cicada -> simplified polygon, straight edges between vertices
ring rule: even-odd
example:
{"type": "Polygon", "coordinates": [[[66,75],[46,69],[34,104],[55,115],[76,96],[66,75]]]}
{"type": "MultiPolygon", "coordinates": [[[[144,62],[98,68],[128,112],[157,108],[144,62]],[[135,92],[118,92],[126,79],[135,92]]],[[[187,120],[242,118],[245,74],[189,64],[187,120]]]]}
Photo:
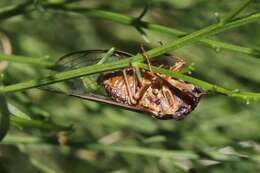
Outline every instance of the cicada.
{"type": "MultiPolygon", "coordinates": [[[[155,73],[150,70],[138,70],[141,75],[141,79],[137,77],[137,69],[131,66],[119,70],[105,73],[98,76],[94,82],[95,82],[105,90],[107,96],[98,95],[88,91],[79,91],[65,92],[54,90],[50,90],[67,95],[109,104],[119,106],[119,107],[147,114],[157,119],[172,119],[179,120],[185,118],[197,105],[202,94],[202,90],[192,84],[187,83],[181,80],[175,79],[165,75],[155,73]]],[[[62,57],[58,60],[57,65],[63,67],[63,70],[80,67],[89,63],[99,63],[102,58],[102,55],[106,55],[107,50],[88,50],[84,51],[71,53],[62,57]]],[[[173,65],[169,65],[164,62],[154,61],[150,62],[149,65],[158,65],[174,72],[179,72],[184,68],[185,62],[179,58],[173,65]]],[[[116,59],[126,58],[133,56],[129,53],[117,50],[112,52],[109,58],[116,59]]],[[[171,57],[173,56],[165,53],[164,57],[171,57]]],[[[82,86],[82,79],[81,84],[82,86]]]]}

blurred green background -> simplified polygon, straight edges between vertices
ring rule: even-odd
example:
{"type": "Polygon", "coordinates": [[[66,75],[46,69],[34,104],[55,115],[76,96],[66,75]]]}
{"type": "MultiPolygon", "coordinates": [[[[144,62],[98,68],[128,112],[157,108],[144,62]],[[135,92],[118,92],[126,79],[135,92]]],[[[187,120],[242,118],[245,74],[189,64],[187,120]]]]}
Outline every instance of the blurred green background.
{"type": "MultiPolygon", "coordinates": [[[[214,94],[209,94],[204,96],[196,109],[184,121],[161,121],[153,119],[147,116],[102,104],[46,93],[37,89],[7,95],[7,99],[17,114],[30,117],[36,120],[48,120],[63,125],[73,124],[75,130],[69,134],[34,128],[24,128],[12,126],[0,147],[0,173],[6,173],[66,173],[101,172],[122,173],[143,172],[147,173],[172,172],[180,173],[185,172],[223,173],[234,172],[240,173],[260,171],[260,112],[259,101],[250,103],[225,96],[214,94]],[[65,141],[66,145],[59,145],[58,141],[65,141]]],[[[145,42],[140,34],[135,28],[100,19],[83,16],[66,15],[39,7],[34,13],[14,17],[0,21],[0,31],[8,36],[12,44],[13,54],[26,56],[47,58],[54,60],[67,53],[79,50],[94,49],[101,49],[114,47],[134,54],[140,51],[140,44],[145,42]]],[[[143,20],[190,32],[208,25],[217,22],[216,13],[222,15],[240,1],[208,0],[126,0],[122,1],[110,0],[90,0],[81,2],[82,6],[99,8],[131,16],[138,16],[147,2],[152,3],[143,20]]],[[[226,87],[250,91],[260,92],[260,61],[255,57],[220,49],[213,49],[197,43],[187,45],[173,52],[182,57],[190,64],[194,63],[196,70],[192,75],[200,79],[226,87]]],[[[259,48],[260,42],[260,23],[257,22],[219,34],[214,37],[226,42],[253,48],[259,48]]],[[[47,70],[29,65],[14,63],[9,63],[5,73],[5,85],[38,78],[51,73],[47,70]]],[[[144,43],[150,48],[159,46],[159,41],[166,42],[172,41],[177,38],[162,33],[146,31],[150,43],[144,43]]],[[[241,15],[260,10],[260,5],[257,1],[248,8],[241,15]]],[[[17,0],[0,0],[0,8],[5,7],[22,1],[17,0]]]]}

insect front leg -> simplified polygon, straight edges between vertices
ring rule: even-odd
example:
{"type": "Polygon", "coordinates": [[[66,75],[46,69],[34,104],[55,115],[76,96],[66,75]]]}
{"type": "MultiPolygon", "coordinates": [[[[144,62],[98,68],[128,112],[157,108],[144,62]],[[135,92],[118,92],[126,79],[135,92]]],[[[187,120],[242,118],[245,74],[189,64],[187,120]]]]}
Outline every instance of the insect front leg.
{"type": "Polygon", "coordinates": [[[143,45],[142,43],[140,47],[141,49],[143,57],[147,60],[146,61],[149,68],[149,71],[153,74],[154,74],[151,67],[151,63],[148,56],[145,54],[145,50],[143,46],[143,45]]]}
{"type": "MultiPolygon", "coordinates": [[[[175,65],[170,68],[171,71],[176,72],[180,72],[186,68],[186,62],[181,58],[175,55],[170,54],[168,53],[163,54],[167,57],[169,57],[173,59],[175,59],[176,62],[175,65]]],[[[164,45],[163,44],[160,40],[159,44],[160,42],[160,45],[164,45]]]]}
{"type": "MultiPolygon", "coordinates": [[[[143,73],[142,73],[140,68],[139,67],[134,65],[135,64],[131,64],[132,67],[131,67],[133,71],[133,78],[134,84],[133,82],[134,88],[133,86],[134,90],[133,97],[135,101],[135,104],[138,104],[139,101],[145,92],[151,84],[152,83],[148,80],[146,80],[147,75],[143,76],[143,73]]],[[[152,78],[151,74],[149,74],[150,78],[152,78]]]]}
{"type": "Polygon", "coordinates": [[[167,57],[168,56],[175,59],[176,61],[175,65],[170,68],[171,71],[176,72],[180,72],[186,68],[186,62],[181,58],[174,55],[169,55],[171,54],[168,55],[167,53],[167,57]]]}

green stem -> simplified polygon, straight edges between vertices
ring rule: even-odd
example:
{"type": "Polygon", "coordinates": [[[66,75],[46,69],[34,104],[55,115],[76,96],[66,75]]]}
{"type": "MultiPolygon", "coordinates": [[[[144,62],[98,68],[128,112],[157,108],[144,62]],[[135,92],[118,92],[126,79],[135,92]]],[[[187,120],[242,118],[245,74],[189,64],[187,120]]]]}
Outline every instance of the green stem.
{"type": "MultiPolygon", "coordinates": [[[[167,34],[174,36],[179,36],[179,37],[187,35],[188,33],[172,28],[165,26],[160,25],[147,22],[146,21],[136,20],[136,18],[127,16],[120,14],[103,10],[94,9],[78,7],[70,6],[61,6],[57,5],[59,6],[49,6],[49,8],[53,8],[61,10],[67,12],[75,13],[80,15],[84,14],[90,16],[97,17],[103,19],[108,20],[122,24],[127,25],[133,25],[131,26],[147,29],[149,30],[167,34]]],[[[260,51],[255,49],[245,47],[227,43],[207,38],[201,38],[200,41],[201,42],[214,48],[220,48],[229,50],[242,53],[248,54],[252,56],[260,57],[260,51]]],[[[259,21],[259,17],[257,14],[256,19],[257,17],[259,21]]],[[[232,24],[228,26],[231,28],[232,24]]],[[[247,21],[250,22],[254,22],[252,21],[247,21]]],[[[253,19],[248,18],[251,20],[253,19]]],[[[235,27],[237,26],[232,26],[235,27]]]]}
{"type": "Polygon", "coordinates": [[[197,40],[202,37],[205,37],[209,35],[214,31],[216,30],[216,31],[221,29],[225,26],[220,23],[216,24],[214,24],[207,27],[201,29],[190,34],[185,36],[178,39],[173,42],[166,44],[165,44],[162,46],[149,50],[151,51],[146,52],[147,56],[152,57],[158,56],[165,53],[172,51],[177,48],[182,46],[188,42],[193,42],[197,40]]]}
{"type": "Polygon", "coordinates": [[[232,44],[229,44],[224,42],[218,41],[211,39],[205,38],[201,38],[200,41],[201,42],[208,45],[211,45],[213,48],[230,50],[231,51],[238,52],[246,54],[253,56],[257,58],[260,58],[260,50],[250,48],[236,45],[232,44]]]}
{"type": "Polygon", "coordinates": [[[18,135],[11,135],[13,134],[9,135],[2,141],[2,144],[14,145],[21,144],[38,144],[46,142],[43,138],[38,137],[30,135],[31,136],[25,136],[20,134],[18,135]]]}
{"type": "Polygon", "coordinates": [[[222,24],[223,23],[228,23],[226,22],[230,21],[236,16],[244,9],[253,1],[251,0],[242,0],[244,1],[240,2],[240,4],[232,10],[221,19],[222,24]]]}
{"type": "Polygon", "coordinates": [[[54,66],[54,62],[52,62],[42,59],[44,58],[34,57],[29,57],[21,56],[11,55],[1,54],[0,52],[0,60],[2,60],[12,62],[27,64],[30,64],[38,66],[42,66],[46,68],[50,68],[54,66]]]}
{"type": "MultiPolygon", "coordinates": [[[[47,8],[54,9],[58,9],[63,11],[72,12],[78,14],[84,14],[86,15],[108,20],[127,25],[137,26],[140,28],[148,29],[149,30],[167,34],[174,36],[183,36],[187,34],[187,33],[176,29],[160,25],[147,22],[146,21],[136,20],[136,18],[127,16],[120,14],[112,12],[102,10],[86,8],[69,6],[64,6],[63,3],[59,4],[54,4],[49,3],[45,4],[46,9],[47,8]]],[[[200,42],[201,42],[214,48],[220,48],[251,55],[252,56],[260,57],[260,51],[255,49],[245,47],[227,43],[206,38],[201,38],[200,42]]],[[[0,19],[6,19],[13,16],[22,14],[28,12],[29,7],[30,5],[29,0],[28,2],[20,5],[16,5],[0,10],[0,19]]],[[[242,8],[246,7],[247,3],[237,7],[235,11],[238,9],[242,10],[241,6],[242,8]]],[[[234,17],[235,12],[232,12],[232,17],[234,17]]]]}
{"type": "Polygon", "coordinates": [[[121,146],[119,145],[105,145],[97,144],[94,144],[86,146],[89,148],[89,149],[103,151],[109,151],[126,153],[133,154],[138,154],[146,156],[150,156],[164,158],[168,158],[181,159],[179,158],[186,159],[197,159],[198,157],[198,155],[193,152],[187,150],[185,151],[164,150],[160,149],[151,149],[140,147],[121,146]]]}
{"type": "MultiPolygon", "coordinates": [[[[5,95],[4,94],[0,94],[0,141],[2,141],[2,140],[6,135],[9,129],[10,120],[9,113],[10,115],[9,110],[7,104],[7,102],[5,98],[5,95]]],[[[3,86],[3,74],[0,74],[0,85],[3,86]]]]}
{"type": "Polygon", "coordinates": [[[22,118],[12,115],[10,118],[11,123],[12,125],[21,127],[26,128],[35,128],[44,130],[59,131],[70,131],[72,130],[72,126],[63,126],[59,125],[49,122],[42,121],[36,120],[30,120],[22,118]]]}
{"type": "Polygon", "coordinates": [[[14,5],[4,8],[0,9],[0,20],[1,20],[11,17],[23,14],[26,12],[29,5],[32,4],[33,0],[29,0],[24,2],[23,3],[14,5]]]}
{"type": "Polygon", "coordinates": [[[251,14],[245,17],[242,17],[238,19],[236,19],[224,24],[225,27],[222,28],[211,33],[211,35],[215,35],[217,33],[221,32],[241,26],[260,20],[260,12],[256,12],[258,13],[251,14]]]}
{"type": "MultiPolygon", "coordinates": [[[[136,18],[135,17],[131,17],[124,15],[116,13],[103,10],[89,8],[83,7],[78,7],[74,5],[46,5],[46,8],[54,9],[63,11],[67,12],[71,12],[71,13],[80,15],[84,14],[86,15],[100,18],[116,22],[121,24],[137,26],[142,28],[154,30],[162,32],[166,32],[180,36],[182,36],[188,34],[184,32],[179,30],[155,24],[143,21],[136,20],[136,18]]],[[[260,12],[257,12],[257,13],[249,15],[240,19],[233,20],[228,22],[230,28],[236,27],[259,20],[260,14],[260,12]],[[242,23],[241,19],[244,19],[242,23]]],[[[226,30],[224,27],[222,31],[226,30]]]]}
{"type": "MultiPolygon", "coordinates": [[[[111,70],[115,70],[121,68],[129,66],[130,63],[132,59],[124,59],[126,60],[122,60],[115,62],[111,63],[99,64],[80,68],[59,73],[37,80],[32,80],[19,83],[3,87],[0,87],[0,93],[4,93],[13,92],[24,90],[26,89],[38,87],[67,80],[84,76],[111,70]]],[[[139,58],[143,58],[140,56],[135,56],[139,58]]]]}
{"type": "MultiPolygon", "coordinates": [[[[157,73],[164,74],[168,76],[170,76],[174,78],[180,79],[189,83],[191,83],[202,88],[205,91],[209,91],[223,94],[229,96],[247,100],[247,101],[252,100],[259,100],[260,98],[260,93],[246,92],[242,92],[237,89],[229,89],[216,85],[200,80],[183,74],[181,73],[176,73],[166,69],[158,67],[152,67],[152,70],[157,73]]],[[[148,65],[141,63],[134,63],[135,66],[148,70],[150,70],[149,69],[148,65]]]]}
{"type": "MultiPolygon", "coordinates": [[[[113,70],[126,67],[131,63],[138,61],[142,61],[143,57],[141,55],[137,55],[130,58],[122,60],[115,62],[103,64],[100,64],[84,67],[77,69],[60,73],[37,80],[32,80],[24,82],[3,87],[0,88],[0,93],[14,92],[37,87],[63,81],[66,80],[96,73],[99,73],[105,71],[113,70]]],[[[198,38],[204,37],[215,34],[221,31],[226,30],[226,26],[229,26],[229,28],[237,27],[260,19],[260,13],[252,16],[245,17],[225,24],[219,23],[208,26],[176,40],[170,43],[162,45],[162,46],[152,49],[145,53],[148,57],[152,58],[174,50],[179,47],[180,47],[189,42],[193,42],[198,40],[198,38]]]]}

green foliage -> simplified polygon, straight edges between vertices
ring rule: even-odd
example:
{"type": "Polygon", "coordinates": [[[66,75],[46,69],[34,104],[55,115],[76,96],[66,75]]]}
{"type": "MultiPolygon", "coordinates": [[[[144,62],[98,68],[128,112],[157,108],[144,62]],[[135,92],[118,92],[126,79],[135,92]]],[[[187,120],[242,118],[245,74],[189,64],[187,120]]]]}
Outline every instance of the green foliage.
{"type": "Polygon", "coordinates": [[[1,100],[1,113],[5,110],[5,119],[10,111],[10,130],[0,146],[0,172],[59,172],[155,172],[259,172],[260,152],[259,101],[253,101],[255,97],[259,97],[259,51],[257,45],[259,45],[259,3],[247,0],[230,2],[214,0],[210,2],[203,0],[192,1],[188,0],[128,1],[124,4],[118,1],[84,1],[62,5],[70,0],[18,1],[0,1],[0,30],[6,34],[11,41],[14,55],[0,55],[0,59],[10,61],[4,72],[4,85],[0,87],[1,94],[5,94],[6,104],[1,100]],[[53,74],[50,69],[59,57],[69,52],[80,50],[109,48],[114,47],[135,54],[140,51],[139,46],[143,36],[150,41],[147,47],[154,47],[145,53],[153,59],[158,55],[171,51],[183,57],[189,64],[194,63],[196,68],[192,77],[181,74],[176,74],[160,68],[153,68],[159,72],[194,83],[207,90],[227,95],[207,94],[203,97],[197,108],[184,121],[159,121],[147,116],[102,104],[47,93],[38,89],[28,89],[86,75],[125,67],[132,63],[140,68],[148,68],[145,64],[139,62],[144,58],[139,54],[126,60],[89,66],[79,69],[53,74]],[[150,3],[147,13],[140,18],[130,17],[139,15],[147,2],[150,3]],[[216,11],[220,18],[216,22],[216,11]],[[159,41],[167,43],[160,46],[159,41]],[[92,19],[83,16],[97,17],[92,19]],[[228,91],[224,88],[235,88],[228,91]],[[253,92],[241,92],[240,90],[253,92]],[[240,98],[236,99],[228,96],[240,98]]]}

